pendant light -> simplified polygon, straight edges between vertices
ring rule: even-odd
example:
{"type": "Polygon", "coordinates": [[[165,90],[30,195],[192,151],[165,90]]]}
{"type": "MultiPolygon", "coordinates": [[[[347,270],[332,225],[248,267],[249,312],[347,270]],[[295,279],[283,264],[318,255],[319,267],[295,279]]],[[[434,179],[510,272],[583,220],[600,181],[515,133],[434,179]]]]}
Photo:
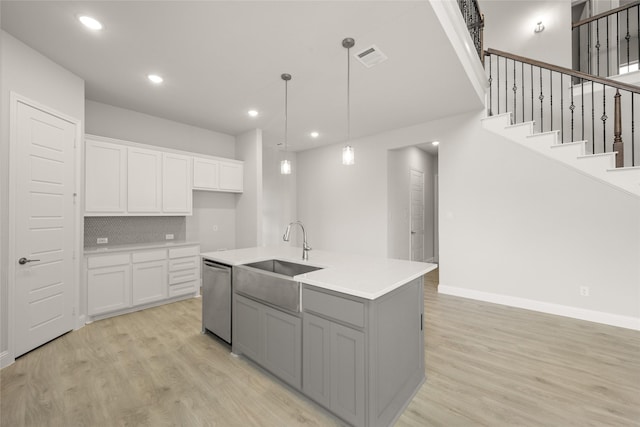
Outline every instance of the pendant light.
{"type": "MultiPolygon", "coordinates": [[[[347,51],[347,144],[350,140],[350,72],[350,50],[355,44],[355,40],[352,38],[346,38],[342,40],[342,45],[347,51]]],[[[351,145],[347,145],[343,148],[342,155],[342,161],[343,165],[353,165],[355,161],[355,156],[354,149],[351,145]]]]}
{"type": "Polygon", "coordinates": [[[291,163],[286,157],[288,138],[288,83],[292,77],[290,74],[285,73],[280,76],[285,83],[285,124],[284,149],[284,153],[285,158],[280,162],[280,173],[284,175],[288,175],[292,173],[291,163]]]}

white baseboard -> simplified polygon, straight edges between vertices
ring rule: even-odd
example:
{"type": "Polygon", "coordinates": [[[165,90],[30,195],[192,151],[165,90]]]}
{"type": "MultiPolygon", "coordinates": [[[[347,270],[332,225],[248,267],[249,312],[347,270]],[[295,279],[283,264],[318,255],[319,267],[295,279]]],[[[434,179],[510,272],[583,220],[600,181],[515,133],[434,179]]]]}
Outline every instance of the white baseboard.
{"type": "Polygon", "coordinates": [[[498,294],[491,293],[463,288],[449,286],[440,284],[438,287],[438,292],[444,294],[488,302],[557,315],[630,329],[635,330],[640,330],[640,318],[625,316],[556,304],[498,294]]]}
{"type": "Polygon", "coordinates": [[[8,351],[3,351],[5,352],[0,353],[0,369],[2,369],[14,363],[16,361],[10,355],[8,351]]]}
{"type": "Polygon", "coordinates": [[[85,326],[86,322],[87,324],[86,318],[87,316],[83,314],[83,315],[78,316],[76,326],[74,329],[74,330],[78,330],[85,326]]]}

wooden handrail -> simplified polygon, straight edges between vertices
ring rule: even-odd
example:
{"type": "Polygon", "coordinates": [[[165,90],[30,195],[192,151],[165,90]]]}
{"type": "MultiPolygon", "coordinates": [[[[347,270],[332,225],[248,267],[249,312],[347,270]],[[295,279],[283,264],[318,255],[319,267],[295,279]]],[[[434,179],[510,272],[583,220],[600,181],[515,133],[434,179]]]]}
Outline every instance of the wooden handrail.
{"type": "Polygon", "coordinates": [[[640,5],[640,1],[636,1],[636,2],[607,11],[583,20],[577,22],[572,24],[572,29],[597,20],[617,13],[630,8],[640,5]]]}
{"type": "Polygon", "coordinates": [[[493,55],[500,56],[535,66],[551,70],[557,72],[593,82],[638,94],[640,94],[640,86],[633,85],[577,71],[567,68],[521,56],[490,48],[485,51],[485,55],[493,55]]]}

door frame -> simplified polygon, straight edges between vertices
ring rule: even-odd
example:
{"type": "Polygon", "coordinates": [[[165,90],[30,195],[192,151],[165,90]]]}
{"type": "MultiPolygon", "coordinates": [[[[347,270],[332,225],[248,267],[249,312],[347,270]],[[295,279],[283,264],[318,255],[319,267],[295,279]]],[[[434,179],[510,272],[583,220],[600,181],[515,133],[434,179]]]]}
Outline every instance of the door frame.
{"type": "Polygon", "coordinates": [[[412,188],[411,177],[412,179],[413,172],[420,173],[422,176],[422,185],[423,219],[422,249],[423,248],[422,260],[418,262],[425,262],[425,222],[424,224],[426,207],[425,193],[425,172],[423,171],[411,168],[409,171],[409,239],[409,260],[412,261],[413,253],[412,223],[413,205],[411,196],[412,188]]]}
{"type": "Polygon", "coordinates": [[[76,127],[74,149],[75,153],[74,160],[74,195],[75,193],[73,216],[74,228],[73,267],[74,271],[72,283],[74,300],[72,316],[74,329],[81,327],[79,314],[80,300],[80,271],[82,231],[82,220],[79,197],[79,191],[81,187],[82,133],[82,121],[12,91],[10,95],[9,118],[9,191],[9,241],[7,257],[8,263],[8,296],[7,300],[8,308],[7,312],[8,346],[7,352],[0,355],[0,369],[15,362],[15,281],[16,267],[15,263],[16,255],[15,250],[16,238],[15,227],[16,186],[17,134],[17,120],[18,104],[22,103],[71,123],[76,127]]]}

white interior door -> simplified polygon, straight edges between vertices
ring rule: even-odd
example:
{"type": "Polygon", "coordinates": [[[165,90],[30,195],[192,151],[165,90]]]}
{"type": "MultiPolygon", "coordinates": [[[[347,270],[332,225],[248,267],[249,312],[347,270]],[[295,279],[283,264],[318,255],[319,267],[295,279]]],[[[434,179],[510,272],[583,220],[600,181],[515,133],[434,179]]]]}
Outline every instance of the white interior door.
{"type": "Polygon", "coordinates": [[[13,315],[14,357],[21,355],[73,329],[74,265],[75,223],[74,200],[76,124],[17,100],[15,112],[15,124],[11,175],[14,183],[13,223],[14,235],[13,243],[14,269],[13,315]]]}
{"type": "Polygon", "coordinates": [[[424,212],[425,208],[424,195],[424,173],[420,171],[411,170],[410,191],[410,224],[411,260],[414,261],[424,261],[424,236],[425,232],[424,223],[424,212]]]}

